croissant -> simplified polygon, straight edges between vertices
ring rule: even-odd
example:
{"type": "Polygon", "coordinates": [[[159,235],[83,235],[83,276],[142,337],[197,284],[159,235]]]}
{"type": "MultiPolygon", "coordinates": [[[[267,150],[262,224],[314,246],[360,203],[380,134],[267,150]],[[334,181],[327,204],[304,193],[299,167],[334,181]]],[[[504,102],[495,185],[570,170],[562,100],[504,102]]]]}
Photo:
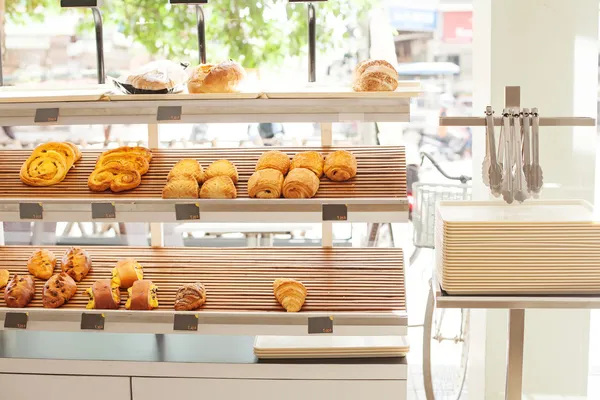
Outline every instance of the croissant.
{"type": "Polygon", "coordinates": [[[297,168],[290,171],[284,181],[282,191],[285,198],[311,198],[315,196],[319,187],[319,180],[313,172],[305,168],[297,168]]]}
{"type": "Polygon", "coordinates": [[[149,280],[139,280],[134,282],[133,286],[128,289],[129,298],[126,303],[125,308],[129,310],[151,310],[158,307],[157,286],[153,284],[153,282],[149,280]]]}
{"type": "Polygon", "coordinates": [[[115,267],[112,271],[111,285],[117,287],[125,289],[129,288],[138,280],[143,280],[143,267],[134,259],[129,258],[118,261],[115,267]]]}
{"type": "Polygon", "coordinates": [[[100,192],[109,189],[114,192],[119,192],[136,188],[141,182],[141,175],[137,170],[117,167],[103,167],[94,170],[88,179],[88,187],[93,191],[100,192]]]}
{"type": "Polygon", "coordinates": [[[281,195],[284,179],[283,175],[278,169],[262,169],[255,172],[248,180],[248,193],[251,198],[279,198],[281,195]]]}
{"type": "Polygon", "coordinates": [[[44,249],[39,249],[32,254],[29,259],[27,265],[29,273],[39,279],[47,280],[52,276],[56,263],[56,259],[55,255],[51,251],[44,249]]]}
{"type": "Polygon", "coordinates": [[[44,287],[42,302],[44,307],[49,308],[56,308],[60,307],[71,299],[76,292],[77,288],[75,281],[67,274],[62,272],[52,276],[46,283],[44,287]]]}
{"type": "Polygon", "coordinates": [[[20,172],[20,178],[23,183],[30,186],[49,186],[57,184],[64,180],[69,169],[66,159],[61,153],[54,151],[47,151],[43,153],[33,154],[23,163],[20,172]]]}
{"type": "Polygon", "coordinates": [[[31,275],[22,276],[15,274],[6,287],[4,295],[4,299],[8,307],[13,308],[22,308],[28,305],[34,297],[35,291],[35,284],[34,279],[31,275]]]}
{"type": "Polygon", "coordinates": [[[62,258],[61,265],[61,269],[77,282],[79,282],[85,278],[91,269],[92,263],[91,257],[89,255],[86,251],[78,247],[72,247],[66,251],[62,258]]]}
{"type": "Polygon", "coordinates": [[[178,161],[168,174],[167,179],[168,181],[175,178],[190,177],[194,179],[199,183],[204,182],[204,173],[202,168],[200,164],[196,160],[192,159],[183,159],[178,161]]]}
{"type": "Polygon", "coordinates": [[[307,151],[298,153],[294,156],[292,160],[290,169],[292,170],[298,168],[305,168],[311,170],[319,179],[323,174],[323,167],[324,161],[323,156],[319,152],[313,151],[307,151]]]}
{"type": "Polygon", "coordinates": [[[354,177],[357,172],[357,161],[355,156],[350,152],[343,150],[339,150],[327,155],[324,165],[324,171],[326,176],[333,181],[346,181],[354,177]]]}
{"type": "Polygon", "coordinates": [[[273,281],[273,288],[274,294],[277,300],[287,312],[298,312],[302,307],[308,294],[305,286],[300,282],[293,279],[280,278],[273,281]]]}
{"type": "Polygon", "coordinates": [[[367,60],[358,64],[355,72],[353,90],[359,92],[386,91],[394,91],[398,86],[398,73],[392,64],[384,60],[367,60]]]}
{"type": "Polygon", "coordinates": [[[84,292],[89,296],[89,300],[86,306],[87,309],[118,309],[120,304],[120,292],[118,286],[111,286],[111,279],[101,279],[103,280],[98,280],[89,288],[84,292]]]}
{"type": "Polygon", "coordinates": [[[9,271],[7,270],[0,270],[0,289],[6,286],[8,283],[10,276],[9,271]]]}
{"type": "Polygon", "coordinates": [[[227,160],[223,159],[214,162],[207,168],[205,172],[205,176],[206,180],[219,176],[226,176],[230,178],[235,185],[238,181],[238,173],[237,169],[234,164],[227,160]]]}
{"type": "Polygon", "coordinates": [[[205,288],[202,283],[196,282],[197,283],[186,284],[179,289],[176,295],[174,306],[176,311],[188,311],[197,309],[205,303],[206,299],[206,292],[205,288]]]}
{"type": "Polygon", "coordinates": [[[280,151],[267,151],[260,156],[257,162],[255,171],[266,169],[272,169],[279,170],[281,174],[286,175],[290,168],[290,160],[288,155],[280,151]]]}
{"type": "Polygon", "coordinates": [[[199,192],[199,185],[197,180],[189,176],[183,176],[170,179],[167,183],[163,189],[162,194],[162,198],[166,199],[173,198],[198,198],[199,192]]]}
{"type": "Polygon", "coordinates": [[[219,176],[208,179],[203,185],[200,190],[199,196],[203,199],[235,199],[237,196],[237,191],[233,182],[228,176],[219,176]]]}

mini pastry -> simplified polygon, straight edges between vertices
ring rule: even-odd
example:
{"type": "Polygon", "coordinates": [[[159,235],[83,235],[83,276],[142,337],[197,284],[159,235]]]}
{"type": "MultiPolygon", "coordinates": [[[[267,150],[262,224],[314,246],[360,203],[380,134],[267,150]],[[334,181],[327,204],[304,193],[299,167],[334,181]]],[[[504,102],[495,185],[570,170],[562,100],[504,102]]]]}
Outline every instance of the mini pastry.
{"type": "Polygon", "coordinates": [[[313,172],[305,168],[297,168],[290,171],[284,181],[282,191],[285,198],[311,198],[315,196],[319,187],[319,180],[313,172]]]}
{"type": "Polygon", "coordinates": [[[398,86],[398,73],[392,64],[384,60],[367,60],[358,64],[355,72],[353,90],[359,92],[390,91],[395,91],[398,86]]]}
{"type": "Polygon", "coordinates": [[[204,286],[201,283],[197,282],[196,283],[186,284],[180,288],[177,293],[174,305],[174,309],[177,311],[188,311],[197,309],[205,303],[206,299],[206,291],[204,286]]]}
{"type": "Polygon", "coordinates": [[[257,162],[255,170],[257,171],[265,169],[275,169],[280,171],[283,175],[287,174],[290,168],[290,160],[288,155],[280,151],[267,151],[261,155],[257,162]]]}
{"type": "Polygon", "coordinates": [[[350,152],[343,150],[339,150],[326,155],[324,166],[324,173],[331,181],[346,181],[354,177],[357,172],[357,161],[355,156],[350,152]]]}
{"type": "Polygon", "coordinates": [[[89,300],[86,306],[87,309],[118,309],[120,304],[120,294],[119,287],[115,286],[111,286],[112,283],[110,279],[101,279],[103,280],[98,280],[89,288],[84,292],[89,296],[89,300]]]}
{"type": "Polygon", "coordinates": [[[188,82],[188,89],[189,93],[228,93],[239,92],[239,85],[246,78],[246,73],[242,66],[235,62],[230,60],[216,65],[208,64],[202,64],[194,69],[188,82]]]}
{"type": "Polygon", "coordinates": [[[280,198],[283,186],[284,178],[281,172],[275,169],[262,169],[253,173],[253,174],[248,181],[248,189],[249,197],[254,198],[280,198]]]}
{"type": "Polygon", "coordinates": [[[125,308],[129,310],[151,310],[158,307],[157,286],[153,284],[153,282],[149,280],[139,280],[134,282],[133,286],[128,289],[129,298],[126,303],[125,308]]]}
{"type": "Polygon", "coordinates": [[[104,167],[94,170],[88,179],[88,186],[92,191],[101,192],[109,189],[114,192],[120,192],[133,189],[137,187],[141,184],[141,174],[136,170],[124,167],[114,167],[104,167]]]}
{"type": "Polygon", "coordinates": [[[27,265],[29,273],[39,279],[47,280],[52,276],[56,263],[56,258],[54,254],[50,251],[45,249],[39,249],[32,254],[29,259],[27,265]]]}
{"type": "Polygon", "coordinates": [[[8,283],[10,276],[9,271],[7,270],[0,270],[0,289],[6,286],[8,283]]]}
{"type": "Polygon", "coordinates": [[[116,267],[112,271],[112,286],[119,287],[125,289],[129,288],[138,280],[143,280],[143,267],[134,259],[128,258],[130,259],[124,259],[117,262],[116,267]]]}
{"type": "Polygon", "coordinates": [[[168,181],[175,178],[187,177],[191,177],[195,179],[198,183],[204,182],[204,173],[202,168],[198,161],[194,159],[182,159],[176,163],[169,173],[167,177],[168,181]]]}
{"type": "Polygon", "coordinates": [[[198,198],[199,192],[199,185],[197,180],[192,177],[188,176],[182,176],[180,177],[176,177],[169,180],[163,189],[162,194],[162,199],[171,199],[194,198],[198,198]]]}
{"type": "Polygon", "coordinates": [[[235,186],[232,180],[227,176],[218,176],[207,180],[200,189],[200,198],[205,199],[235,199],[237,196],[237,191],[235,186]]]}
{"type": "Polygon", "coordinates": [[[44,287],[42,302],[45,308],[56,308],[60,307],[69,301],[76,292],[77,288],[75,281],[67,274],[62,272],[52,276],[46,283],[44,287]]]}
{"type": "Polygon", "coordinates": [[[35,293],[35,287],[34,278],[29,275],[24,276],[15,274],[6,287],[4,295],[4,299],[8,307],[13,308],[22,308],[27,306],[33,298],[35,293]]]}
{"type": "Polygon", "coordinates": [[[238,181],[238,173],[237,169],[234,164],[227,160],[223,159],[214,162],[207,168],[205,172],[205,176],[206,180],[219,176],[228,176],[232,180],[235,185],[238,181]]]}
{"type": "Polygon", "coordinates": [[[66,251],[61,260],[61,269],[77,282],[79,282],[85,278],[91,269],[92,263],[91,258],[86,251],[78,247],[72,247],[66,251]]]}
{"type": "Polygon", "coordinates": [[[274,294],[277,300],[287,312],[298,312],[302,307],[308,294],[306,287],[300,282],[293,279],[278,278],[273,283],[273,288],[274,294]]]}
{"type": "Polygon", "coordinates": [[[314,151],[307,151],[298,153],[294,156],[292,160],[290,169],[305,168],[311,170],[319,179],[323,174],[323,169],[324,159],[322,154],[318,152],[314,151]]]}

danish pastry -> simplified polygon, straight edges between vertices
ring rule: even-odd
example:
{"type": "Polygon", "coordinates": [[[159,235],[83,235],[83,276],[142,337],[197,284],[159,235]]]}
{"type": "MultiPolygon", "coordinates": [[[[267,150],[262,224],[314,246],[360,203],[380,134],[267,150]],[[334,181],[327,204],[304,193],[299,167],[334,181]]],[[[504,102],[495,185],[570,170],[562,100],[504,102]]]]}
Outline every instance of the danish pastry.
{"type": "Polygon", "coordinates": [[[231,60],[216,65],[208,64],[202,64],[194,69],[188,82],[188,89],[189,93],[228,93],[239,92],[239,85],[246,78],[246,73],[242,66],[231,60]]]}
{"type": "Polygon", "coordinates": [[[24,276],[15,274],[6,287],[4,295],[4,299],[8,307],[13,308],[22,308],[27,306],[33,298],[35,293],[35,285],[34,278],[29,275],[24,276]]]}
{"type": "Polygon", "coordinates": [[[196,159],[183,159],[178,161],[170,171],[167,177],[168,181],[175,178],[190,177],[194,179],[199,183],[202,183],[204,180],[204,172],[201,166],[196,159]]]}
{"type": "Polygon", "coordinates": [[[323,169],[324,159],[322,154],[318,152],[314,151],[307,151],[298,153],[294,156],[292,160],[290,169],[292,170],[298,168],[305,168],[311,170],[319,179],[323,174],[323,169]]]}
{"type": "Polygon", "coordinates": [[[284,181],[282,191],[285,198],[311,198],[315,196],[319,187],[319,180],[315,174],[311,170],[304,168],[297,168],[290,171],[284,181]]]}
{"type": "Polygon", "coordinates": [[[338,150],[327,155],[324,165],[324,173],[331,181],[346,181],[356,176],[357,170],[357,161],[355,156],[350,152],[343,150],[338,150]]]}
{"type": "Polygon", "coordinates": [[[0,270],[0,289],[6,286],[8,283],[10,276],[9,272],[10,271],[2,269],[4,270],[0,270]]]}
{"type": "Polygon", "coordinates": [[[36,147],[33,151],[31,156],[37,157],[38,156],[42,156],[49,152],[56,152],[62,155],[65,159],[66,164],[69,170],[73,166],[76,161],[82,156],[78,149],[74,144],[66,142],[47,142],[49,143],[42,144],[36,147]]]}
{"type": "Polygon", "coordinates": [[[149,171],[149,162],[141,155],[133,153],[114,153],[103,157],[97,163],[95,169],[109,168],[110,167],[137,171],[141,175],[143,175],[149,171]]]}
{"type": "Polygon", "coordinates": [[[274,294],[277,300],[287,312],[298,312],[302,308],[308,293],[306,287],[300,282],[293,279],[280,278],[273,281],[273,288],[274,294]]]}
{"type": "Polygon", "coordinates": [[[39,279],[46,280],[50,278],[53,274],[54,269],[56,265],[56,259],[55,255],[51,251],[44,249],[39,249],[32,254],[29,259],[27,265],[29,273],[39,279]]]}
{"type": "Polygon", "coordinates": [[[156,285],[155,286],[151,280],[139,280],[134,282],[133,286],[128,289],[128,294],[129,296],[126,303],[125,308],[129,310],[151,310],[157,308],[159,304],[157,294],[158,289],[156,285]]]}
{"type": "Polygon", "coordinates": [[[202,283],[196,282],[197,283],[186,284],[179,289],[176,295],[174,306],[175,311],[188,311],[197,309],[205,303],[206,299],[206,291],[204,286],[202,283]]]}
{"type": "Polygon", "coordinates": [[[367,60],[358,64],[355,72],[353,90],[359,92],[390,91],[395,91],[398,86],[398,73],[392,64],[384,60],[367,60]]]}
{"type": "Polygon", "coordinates": [[[249,197],[254,198],[279,198],[281,195],[284,179],[283,175],[278,169],[262,169],[253,173],[253,174],[248,181],[248,189],[249,197]]]}
{"type": "Polygon", "coordinates": [[[238,172],[236,166],[228,160],[223,159],[214,162],[207,168],[205,172],[205,176],[206,180],[219,176],[226,176],[230,178],[235,185],[238,181],[238,172]]]}
{"type": "Polygon", "coordinates": [[[77,282],[79,282],[85,278],[91,269],[92,263],[91,257],[89,255],[86,251],[78,247],[72,247],[66,251],[61,260],[61,269],[77,282]]]}
{"type": "Polygon", "coordinates": [[[97,165],[102,164],[103,158],[113,155],[117,154],[122,155],[130,154],[139,155],[145,158],[149,163],[152,158],[152,152],[148,149],[144,147],[138,146],[123,146],[103,152],[97,161],[97,165]]]}
{"type": "Polygon", "coordinates": [[[89,296],[89,300],[86,306],[87,309],[118,309],[120,305],[120,294],[119,287],[111,285],[111,279],[101,279],[103,280],[98,280],[89,288],[84,292],[89,296]]]}
{"type": "Polygon", "coordinates": [[[92,191],[101,192],[109,189],[114,192],[119,192],[133,189],[137,187],[141,184],[141,175],[137,170],[125,167],[107,166],[109,167],[102,167],[94,170],[88,179],[88,186],[92,191]]]}
{"type": "Polygon", "coordinates": [[[138,280],[143,280],[143,266],[134,259],[129,258],[118,261],[115,267],[112,271],[112,286],[119,287],[125,289],[129,288],[138,280]]]}
{"type": "Polygon", "coordinates": [[[200,189],[200,198],[205,199],[235,199],[237,196],[237,191],[235,186],[232,180],[227,176],[217,176],[207,180],[200,189]]]}
{"type": "Polygon", "coordinates": [[[70,300],[76,292],[77,288],[75,281],[67,274],[62,272],[52,276],[46,283],[44,287],[42,302],[44,307],[49,308],[56,308],[60,307],[70,300]]]}
{"type": "Polygon", "coordinates": [[[54,151],[48,151],[41,155],[31,155],[23,164],[20,171],[20,178],[22,182],[29,186],[51,186],[61,182],[65,179],[69,168],[65,157],[58,152],[54,151]]]}
{"type": "Polygon", "coordinates": [[[197,198],[199,194],[199,185],[197,180],[189,176],[181,176],[169,180],[163,189],[162,194],[162,198],[167,199],[197,198]]]}
{"type": "Polygon", "coordinates": [[[290,160],[288,155],[280,151],[267,151],[260,156],[257,162],[255,171],[266,169],[275,169],[280,171],[283,175],[287,174],[290,168],[290,160]]]}

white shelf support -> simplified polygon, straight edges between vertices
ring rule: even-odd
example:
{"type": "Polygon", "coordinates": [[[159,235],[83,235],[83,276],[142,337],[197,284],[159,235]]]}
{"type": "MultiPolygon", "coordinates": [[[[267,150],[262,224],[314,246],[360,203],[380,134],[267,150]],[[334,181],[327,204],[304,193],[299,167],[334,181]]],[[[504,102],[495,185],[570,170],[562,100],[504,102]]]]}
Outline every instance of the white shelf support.
{"type": "MultiPolygon", "coordinates": [[[[163,223],[150,223],[150,238],[152,247],[162,247],[164,243],[163,223]]],[[[160,146],[159,128],[158,124],[148,124],[148,144],[150,149],[154,149],[160,146]]]]}
{"type": "MultiPolygon", "coordinates": [[[[321,145],[324,147],[328,147],[332,146],[333,139],[332,134],[332,123],[320,123],[321,135],[321,145]]],[[[333,247],[333,235],[332,222],[322,222],[322,247],[333,247]]]]}
{"type": "Polygon", "coordinates": [[[332,123],[322,123],[320,124],[321,132],[321,140],[322,146],[332,146],[332,123]]]}

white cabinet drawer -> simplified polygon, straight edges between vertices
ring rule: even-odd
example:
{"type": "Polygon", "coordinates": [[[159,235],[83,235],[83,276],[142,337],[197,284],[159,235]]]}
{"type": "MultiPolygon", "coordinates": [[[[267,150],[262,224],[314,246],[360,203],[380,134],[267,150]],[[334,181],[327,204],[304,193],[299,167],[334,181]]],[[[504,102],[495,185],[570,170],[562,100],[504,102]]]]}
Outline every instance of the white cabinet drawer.
{"type": "Polygon", "coordinates": [[[95,377],[79,376],[11,374],[0,374],[0,398],[5,399],[33,400],[46,399],[77,400],[130,400],[131,396],[130,389],[130,379],[126,377],[95,377]]]}
{"type": "Polygon", "coordinates": [[[404,380],[391,381],[323,380],[284,380],[210,379],[182,378],[132,378],[133,400],[159,400],[181,398],[198,398],[228,400],[304,400],[308,399],[319,400],[343,399],[348,400],[362,400],[370,398],[381,400],[405,400],[407,388],[404,380]]]}

